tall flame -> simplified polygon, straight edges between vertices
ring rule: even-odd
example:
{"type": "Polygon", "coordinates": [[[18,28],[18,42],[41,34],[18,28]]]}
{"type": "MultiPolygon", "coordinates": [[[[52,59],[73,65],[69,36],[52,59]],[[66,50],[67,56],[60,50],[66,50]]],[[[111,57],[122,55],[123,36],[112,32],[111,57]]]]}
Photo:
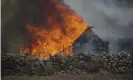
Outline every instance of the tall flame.
{"type": "Polygon", "coordinates": [[[73,55],[72,49],[72,45],[77,38],[87,29],[88,25],[80,16],[77,16],[75,12],[67,7],[65,4],[58,3],[56,0],[42,0],[42,5],[44,12],[44,20],[45,26],[32,26],[28,24],[26,24],[26,28],[28,29],[31,34],[32,37],[30,43],[29,42],[30,47],[26,47],[22,46],[21,47],[20,53],[22,54],[27,53],[31,53],[32,55],[39,56],[43,58],[48,58],[50,54],[51,55],[54,55],[60,53],[58,52],[62,52],[62,54],[67,56],[68,55],[73,55]],[[43,1],[47,1],[44,5],[44,2],[43,1]]]}

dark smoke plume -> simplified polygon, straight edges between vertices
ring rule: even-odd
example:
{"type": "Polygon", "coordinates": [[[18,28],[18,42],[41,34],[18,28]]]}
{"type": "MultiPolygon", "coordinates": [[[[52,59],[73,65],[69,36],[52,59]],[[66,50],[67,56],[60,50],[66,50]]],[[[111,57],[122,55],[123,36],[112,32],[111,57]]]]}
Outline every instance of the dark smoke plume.
{"type": "MultiPolygon", "coordinates": [[[[74,9],[77,13],[79,15],[83,17],[88,23],[90,25],[94,26],[94,27],[93,31],[102,39],[106,41],[110,41],[110,51],[112,52],[116,52],[119,48],[118,41],[120,38],[133,37],[133,17],[132,19],[133,13],[133,1],[131,0],[58,0],[59,2],[64,3],[64,2],[70,6],[70,8],[74,9]]],[[[27,42],[29,38],[28,32],[25,28],[24,21],[24,17],[27,16],[28,16],[28,23],[34,25],[43,25],[43,20],[41,15],[43,10],[40,7],[40,0],[2,0],[1,3],[2,10],[0,11],[2,12],[1,14],[2,38],[2,51],[5,52],[14,52],[19,51],[20,45],[20,44],[27,43],[27,42]]],[[[86,48],[87,50],[89,46],[85,46],[86,48]]]]}

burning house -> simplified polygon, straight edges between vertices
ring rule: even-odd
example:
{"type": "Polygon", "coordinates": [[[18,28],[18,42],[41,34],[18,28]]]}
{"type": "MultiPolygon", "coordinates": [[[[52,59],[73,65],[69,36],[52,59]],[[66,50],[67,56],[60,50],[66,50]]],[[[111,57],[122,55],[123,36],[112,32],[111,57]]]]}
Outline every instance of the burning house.
{"type": "Polygon", "coordinates": [[[92,27],[91,27],[85,31],[75,42],[74,44],[74,48],[73,48],[75,53],[79,53],[86,52],[92,54],[96,53],[107,52],[108,54],[109,48],[109,42],[107,41],[103,41],[100,37],[95,34],[91,28],[94,28],[92,27]]]}
{"type": "MultiPolygon", "coordinates": [[[[20,16],[21,13],[22,15],[22,17],[20,18],[16,17],[16,19],[12,19],[11,22],[14,20],[15,21],[13,25],[11,26],[18,26],[22,24],[24,26],[22,27],[16,27],[20,30],[18,31],[24,33],[24,35],[28,35],[27,41],[25,44],[24,42],[22,43],[21,41],[15,44],[16,46],[22,45],[18,48],[20,48],[19,53],[21,54],[30,53],[33,55],[34,55],[46,58],[50,56],[48,55],[54,55],[60,52],[62,52],[63,55],[73,55],[74,50],[78,49],[77,48],[77,43],[80,43],[80,45],[85,44],[87,43],[85,42],[91,42],[92,45],[93,43],[93,50],[99,52],[103,51],[103,48],[100,47],[107,47],[107,44],[106,46],[104,41],[103,41],[96,35],[94,33],[91,29],[91,27],[79,16],[65,4],[63,3],[65,2],[60,2],[56,0],[22,0],[17,2],[19,8],[15,9],[18,10],[20,9],[20,12],[14,11],[16,15],[13,16],[20,16]],[[16,21],[20,21],[21,24],[15,23],[16,21]],[[25,3],[25,7],[24,5],[25,3]]],[[[5,23],[5,21],[3,25],[3,26],[7,26],[7,30],[9,25],[4,25],[5,23]]],[[[9,41],[14,41],[12,40],[8,40],[8,42],[13,43],[9,41]]],[[[13,45],[14,47],[14,44],[11,45],[10,43],[10,47],[13,45]]],[[[3,30],[3,34],[5,37],[4,33],[5,33],[3,30]]],[[[8,47],[8,44],[5,46],[8,47]]],[[[2,49],[6,50],[5,48],[2,49]]],[[[11,49],[8,50],[11,51],[11,49]]],[[[89,47],[88,50],[89,52],[89,47]]]]}

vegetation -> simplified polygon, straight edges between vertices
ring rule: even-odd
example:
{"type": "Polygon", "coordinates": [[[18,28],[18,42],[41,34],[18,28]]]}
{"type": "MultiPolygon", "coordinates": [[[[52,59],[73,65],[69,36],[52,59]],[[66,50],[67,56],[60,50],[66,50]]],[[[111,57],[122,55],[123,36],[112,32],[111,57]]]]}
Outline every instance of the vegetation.
{"type": "Polygon", "coordinates": [[[2,54],[2,75],[37,75],[58,75],[62,74],[66,75],[69,74],[73,74],[77,75],[82,74],[95,73],[99,73],[101,68],[102,68],[114,73],[129,73],[133,71],[132,68],[133,70],[132,62],[130,54],[124,53],[115,54],[111,55],[106,53],[96,54],[91,55],[87,53],[78,53],[80,54],[76,54],[73,56],[62,56],[59,54],[58,54],[54,56],[50,56],[50,58],[46,60],[41,60],[40,58],[29,55],[24,56],[14,55],[16,56],[11,56],[4,54],[2,54]]]}

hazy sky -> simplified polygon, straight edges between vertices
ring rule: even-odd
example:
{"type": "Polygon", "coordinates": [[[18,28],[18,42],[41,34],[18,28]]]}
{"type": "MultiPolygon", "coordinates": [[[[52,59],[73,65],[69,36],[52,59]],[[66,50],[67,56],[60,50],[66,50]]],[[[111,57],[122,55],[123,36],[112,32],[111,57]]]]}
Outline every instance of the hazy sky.
{"type": "Polygon", "coordinates": [[[100,37],[104,40],[108,40],[111,41],[110,48],[112,51],[117,50],[117,39],[121,38],[122,37],[129,37],[133,36],[133,24],[132,26],[128,26],[132,23],[133,23],[133,8],[129,8],[125,7],[127,3],[123,2],[123,6],[119,6],[115,4],[118,2],[114,2],[117,0],[64,0],[66,4],[67,4],[73,9],[77,12],[78,15],[82,16],[85,21],[89,23],[87,24],[94,26],[94,27],[93,31],[100,37]],[[107,2],[104,2],[105,1],[107,2]]]}
{"type": "Polygon", "coordinates": [[[127,8],[120,6],[122,7],[118,7],[116,4],[115,0],[107,0],[107,5],[105,4],[103,0],[64,0],[65,2],[66,3],[73,9],[77,12],[77,14],[83,17],[85,21],[87,21],[90,25],[94,26],[94,29],[93,29],[97,35],[98,35],[103,39],[105,40],[116,39],[119,37],[127,36],[131,36],[132,34],[133,28],[130,27],[132,26],[128,26],[132,21],[133,23],[133,8],[127,8]]]}

